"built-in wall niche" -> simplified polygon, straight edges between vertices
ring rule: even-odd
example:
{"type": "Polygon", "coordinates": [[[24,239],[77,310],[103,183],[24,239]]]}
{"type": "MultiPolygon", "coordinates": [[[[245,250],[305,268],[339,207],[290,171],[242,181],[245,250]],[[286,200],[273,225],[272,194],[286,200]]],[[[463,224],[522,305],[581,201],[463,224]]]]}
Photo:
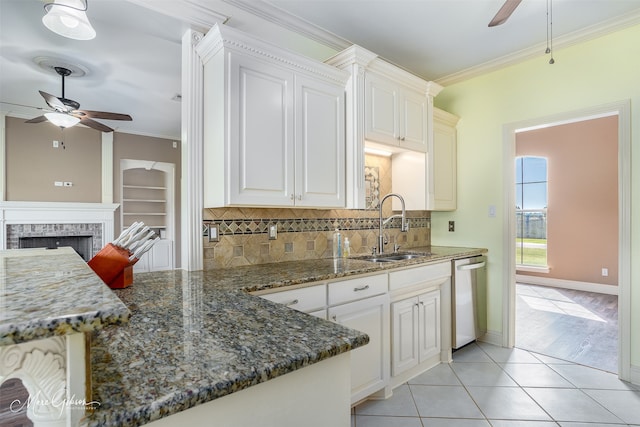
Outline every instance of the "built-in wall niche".
{"type": "Polygon", "coordinates": [[[141,221],[154,230],[161,240],[155,243],[151,251],[136,264],[133,271],[153,271],[173,268],[173,241],[175,232],[174,201],[174,185],[175,165],[171,163],[160,162],[145,160],[121,159],[121,170],[121,220],[120,224],[123,230],[135,223],[141,221]]]}

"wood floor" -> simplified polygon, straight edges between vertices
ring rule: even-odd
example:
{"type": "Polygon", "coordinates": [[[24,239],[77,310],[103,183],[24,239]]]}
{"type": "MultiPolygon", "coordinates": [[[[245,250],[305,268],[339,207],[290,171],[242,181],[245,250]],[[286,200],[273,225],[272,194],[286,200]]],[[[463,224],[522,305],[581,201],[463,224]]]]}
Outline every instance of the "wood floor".
{"type": "Polygon", "coordinates": [[[545,355],[612,372],[617,373],[618,327],[618,300],[616,295],[610,295],[522,284],[516,284],[516,347],[545,355]]]}

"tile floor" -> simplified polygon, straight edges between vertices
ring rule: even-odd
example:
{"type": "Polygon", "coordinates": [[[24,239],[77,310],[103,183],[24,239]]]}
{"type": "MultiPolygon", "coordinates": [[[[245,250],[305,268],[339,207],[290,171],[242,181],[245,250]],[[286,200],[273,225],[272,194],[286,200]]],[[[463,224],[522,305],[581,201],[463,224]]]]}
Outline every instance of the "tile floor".
{"type": "Polygon", "coordinates": [[[478,427],[488,426],[501,427],[581,427],[640,426],[640,387],[618,380],[617,376],[608,372],[518,349],[507,349],[483,343],[473,343],[454,353],[453,363],[439,365],[394,390],[393,397],[383,401],[366,401],[353,409],[351,427],[478,427]]]}

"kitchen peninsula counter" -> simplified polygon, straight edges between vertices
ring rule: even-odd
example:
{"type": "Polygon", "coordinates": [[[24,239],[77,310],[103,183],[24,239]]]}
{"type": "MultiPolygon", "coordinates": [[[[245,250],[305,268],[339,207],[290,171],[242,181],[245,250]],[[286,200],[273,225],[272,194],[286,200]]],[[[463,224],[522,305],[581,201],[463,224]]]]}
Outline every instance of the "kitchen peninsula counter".
{"type": "Polygon", "coordinates": [[[88,426],[137,426],[168,416],[318,363],[366,344],[369,339],[366,335],[334,323],[307,315],[248,294],[257,291],[352,276],[412,265],[467,257],[487,252],[483,249],[442,247],[432,246],[410,250],[427,256],[404,261],[389,263],[373,263],[357,257],[336,260],[328,259],[294,261],[196,272],[172,271],[137,274],[131,288],[113,291],[133,313],[128,326],[103,330],[93,334],[91,348],[93,392],[92,399],[101,404],[87,415],[88,426]]]}

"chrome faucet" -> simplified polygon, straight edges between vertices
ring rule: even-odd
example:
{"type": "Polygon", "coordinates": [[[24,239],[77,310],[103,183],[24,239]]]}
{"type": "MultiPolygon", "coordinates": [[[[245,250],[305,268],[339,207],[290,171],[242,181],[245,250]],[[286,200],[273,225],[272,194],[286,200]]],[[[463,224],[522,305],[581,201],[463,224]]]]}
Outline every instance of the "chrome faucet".
{"type": "Polygon", "coordinates": [[[383,233],[383,226],[385,225],[394,218],[401,217],[401,231],[404,232],[408,231],[409,227],[409,224],[406,218],[405,203],[403,197],[398,194],[394,193],[389,193],[382,198],[379,205],[379,227],[378,246],[377,250],[379,255],[383,253],[384,246],[387,242],[385,240],[383,233]],[[383,221],[382,210],[383,204],[387,198],[392,197],[390,196],[395,196],[400,200],[402,209],[402,213],[393,215],[389,217],[383,221]]]}

